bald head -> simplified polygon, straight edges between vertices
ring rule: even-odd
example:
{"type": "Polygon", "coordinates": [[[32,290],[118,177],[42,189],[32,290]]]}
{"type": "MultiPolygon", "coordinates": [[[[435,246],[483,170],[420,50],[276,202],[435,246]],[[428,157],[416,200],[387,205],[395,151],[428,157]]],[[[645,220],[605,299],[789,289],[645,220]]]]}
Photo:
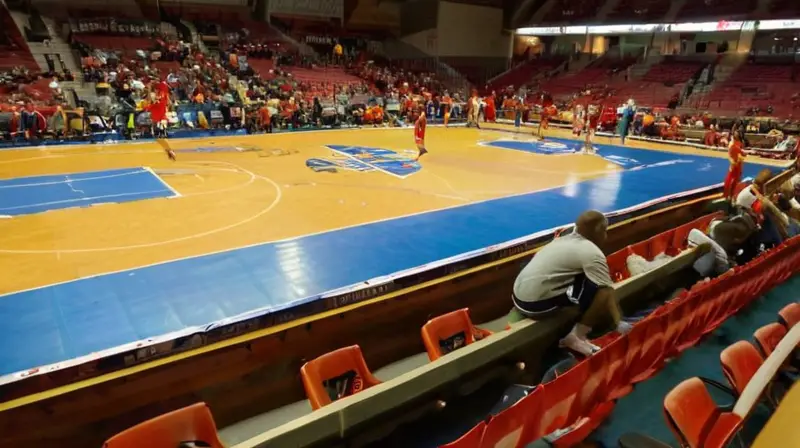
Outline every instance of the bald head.
{"type": "Polygon", "coordinates": [[[608,223],[606,217],[598,211],[594,210],[590,210],[581,214],[575,222],[575,228],[577,233],[599,246],[605,242],[608,223]]]}
{"type": "Polygon", "coordinates": [[[765,168],[758,173],[753,181],[753,183],[763,194],[763,190],[766,183],[772,178],[772,174],[771,170],[765,168]]]}

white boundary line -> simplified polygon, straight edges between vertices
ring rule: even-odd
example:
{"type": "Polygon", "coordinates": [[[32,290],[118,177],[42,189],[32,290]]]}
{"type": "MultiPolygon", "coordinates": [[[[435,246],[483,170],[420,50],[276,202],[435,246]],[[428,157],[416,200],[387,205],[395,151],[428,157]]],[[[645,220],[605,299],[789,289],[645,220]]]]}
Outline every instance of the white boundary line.
{"type": "MultiPolygon", "coordinates": [[[[237,167],[244,173],[249,175],[250,179],[246,183],[217,190],[184,195],[184,197],[197,196],[207,194],[217,194],[238,189],[251,184],[258,178],[269,183],[276,189],[276,196],[270,204],[256,213],[238,222],[206,231],[167,240],[126,246],[85,249],[25,250],[9,250],[0,248],[0,254],[54,254],[58,255],[80,253],[120,251],[147,248],[186,241],[219,233],[250,222],[271,211],[282,200],[282,190],[278,184],[268,177],[257,175],[234,164],[220,161],[214,163],[237,167]]],[[[93,278],[109,274],[133,271],[140,268],[136,267],[109,273],[100,273],[83,278],[93,278]]],[[[78,279],[41,286],[43,287],[54,286],[79,280],[78,279]]],[[[42,288],[37,287],[19,291],[22,292],[42,288]]],[[[201,254],[185,258],[193,258],[203,256],[201,254]]],[[[0,295],[0,297],[13,294],[13,292],[0,295]]],[[[211,162],[186,162],[190,163],[213,163],[211,162]]],[[[165,263],[160,262],[152,265],[153,266],[165,263]]],[[[226,251],[222,250],[214,253],[221,253],[226,251]]],[[[270,243],[257,243],[261,245],[270,243]]],[[[181,259],[170,261],[181,261],[181,259]]]]}
{"type": "Polygon", "coordinates": [[[183,196],[178,191],[169,184],[156,173],[152,168],[148,167],[143,167],[143,169],[151,174],[162,184],[169,190],[172,191],[173,195],[171,198],[177,198],[183,196]]]}

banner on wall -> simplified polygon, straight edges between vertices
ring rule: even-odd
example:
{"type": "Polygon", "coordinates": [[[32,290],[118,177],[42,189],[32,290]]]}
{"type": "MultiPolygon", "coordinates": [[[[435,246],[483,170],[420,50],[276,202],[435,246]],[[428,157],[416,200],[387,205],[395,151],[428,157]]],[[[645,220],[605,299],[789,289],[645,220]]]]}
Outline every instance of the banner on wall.
{"type": "Polygon", "coordinates": [[[91,19],[70,19],[70,25],[72,32],[79,33],[89,33],[98,32],[125,35],[151,35],[161,31],[160,24],[152,22],[142,21],[132,21],[120,20],[112,18],[95,18],[91,19]]]}
{"type": "Polygon", "coordinates": [[[289,16],[299,16],[325,18],[337,18],[343,21],[344,15],[344,0],[270,0],[268,3],[268,14],[271,15],[275,14],[289,16]]]}

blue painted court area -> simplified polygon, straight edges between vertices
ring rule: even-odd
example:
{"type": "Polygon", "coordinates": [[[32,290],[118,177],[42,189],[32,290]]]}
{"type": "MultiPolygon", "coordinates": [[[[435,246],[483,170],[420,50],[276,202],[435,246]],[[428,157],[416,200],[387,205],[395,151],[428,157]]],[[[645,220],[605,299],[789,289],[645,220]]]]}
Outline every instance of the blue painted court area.
{"type": "Polygon", "coordinates": [[[553,154],[573,154],[579,152],[583,147],[583,142],[566,140],[562,141],[557,140],[535,141],[528,139],[522,140],[509,138],[505,138],[482,143],[482,145],[533,153],[550,155],[553,154]]]}
{"type": "Polygon", "coordinates": [[[356,146],[332,145],[327,145],[329,149],[350,158],[356,162],[393,176],[404,178],[421,170],[421,165],[412,159],[417,155],[400,154],[392,150],[380,148],[356,146]]]}
{"type": "Polygon", "coordinates": [[[127,168],[123,169],[54,175],[26,177],[0,180],[0,215],[13,216],[37,213],[73,207],[82,207],[105,203],[115,203],[176,196],[176,192],[165,183],[149,168],[127,168]]]}
{"type": "MultiPolygon", "coordinates": [[[[604,157],[636,160],[630,168],[599,178],[549,190],[496,199],[277,242],[249,247],[9,294],[0,297],[0,374],[6,374],[65,360],[147,338],[206,328],[212,323],[242,315],[277,311],[318,299],[323,293],[494,245],[573,222],[577,215],[588,208],[610,213],[670,195],[720,183],[728,169],[725,159],[597,145],[604,157]]],[[[753,176],[761,167],[747,164],[744,175],[753,176]]]]}

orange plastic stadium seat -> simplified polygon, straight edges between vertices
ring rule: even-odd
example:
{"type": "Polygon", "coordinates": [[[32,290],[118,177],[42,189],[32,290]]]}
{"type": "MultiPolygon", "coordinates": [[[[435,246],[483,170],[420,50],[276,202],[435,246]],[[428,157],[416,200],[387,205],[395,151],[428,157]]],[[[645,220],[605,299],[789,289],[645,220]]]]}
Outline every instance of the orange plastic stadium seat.
{"type": "Polygon", "coordinates": [[[640,343],[639,350],[631,350],[632,360],[629,356],[627,369],[631,376],[630,381],[635,384],[647,380],[660,370],[663,365],[665,354],[665,336],[668,317],[664,314],[651,316],[637,323],[628,335],[631,344],[640,343]]]}
{"type": "Polygon", "coordinates": [[[367,366],[360,348],[357,344],[330,352],[304,364],[301,369],[301,376],[305,390],[313,410],[318,409],[335,401],[381,383],[371,372],[367,366]]]}
{"type": "Polygon", "coordinates": [[[428,321],[421,329],[423,341],[430,360],[435,361],[444,355],[492,334],[490,331],[477,328],[473,325],[467,307],[437,317],[428,321]]]}
{"type": "Polygon", "coordinates": [[[720,359],[723,372],[729,383],[735,391],[740,396],[746,386],[760,368],[764,361],[755,346],[748,341],[740,341],[723,350],[720,355],[720,359]]]}
{"type": "Polygon", "coordinates": [[[627,258],[631,253],[629,247],[626,247],[612,254],[607,257],[607,262],[612,280],[615,282],[619,282],[630,277],[630,273],[627,266],[627,258]]]}
{"type": "Polygon", "coordinates": [[[541,406],[543,410],[539,424],[543,435],[561,429],[566,429],[575,422],[569,420],[573,413],[573,404],[577,398],[589,374],[589,361],[583,361],[548,383],[544,384],[544,395],[541,406]]]}
{"type": "Polygon", "coordinates": [[[489,422],[480,445],[481,448],[494,448],[498,447],[509,448],[523,447],[542,436],[539,432],[539,422],[542,411],[544,388],[540,384],[525,397],[510,407],[493,417],[489,422]]]}
{"type": "Polygon", "coordinates": [[[480,448],[487,426],[487,422],[482,421],[465,434],[458,439],[445,445],[442,445],[438,448],[480,448]]]}
{"type": "Polygon", "coordinates": [[[800,303],[795,302],[784,307],[779,313],[780,317],[782,321],[789,330],[796,324],[800,321],[800,303]]]}
{"type": "Polygon", "coordinates": [[[654,257],[663,253],[672,256],[677,255],[681,250],[672,247],[675,231],[676,230],[672,229],[654,236],[647,240],[650,247],[649,250],[650,254],[654,257]]]}
{"type": "Polygon", "coordinates": [[[213,448],[223,448],[223,444],[219,439],[215,423],[208,407],[205,403],[196,403],[196,404],[164,414],[139,424],[120,433],[107,440],[103,448],[176,448],[183,442],[204,442],[213,448]]]}
{"type": "Polygon", "coordinates": [[[778,344],[787,333],[789,331],[781,324],[776,322],[764,326],[758,329],[754,334],[754,338],[761,352],[765,358],[770,356],[778,344]]]}
{"type": "MultiPolygon", "coordinates": [[[[607,395],[609,359],[613,352],[608,350],[602,350],[587,359],[588,371],[586,378],[580,386],[580,390],[573,401],[567,420],[572,423],[567,431],[562,432],[552,443],[557,448],[567,448],[579,445],[608,417],[615,407],[615,400],[605,400],[607,395]]],[[[539,434],[537,438],[547,434],[539,434]]]]}
{"type": "Polygon", "coordinates": [[[671,390],[664,399],[664,410],[667,423],[682,447],[697,448],[721,448],[728,445],[742,425],[742,419],[736,415],[718,408],[710,395],[701,379],[694,377],[684,381],[671,390]]]}
{"type": "Polygon", "coordinates": [[[629,347],[629,341],[627,337],[619,337],[600,351],[606,351],[606,369],[605,397],[600,398],[604,401],[609,401],[618,399],[630,393],[633,389],[630,379],[630,373],[628,367],[628,353],[629,349],[636,349],[636,347],[629,347]]]}

